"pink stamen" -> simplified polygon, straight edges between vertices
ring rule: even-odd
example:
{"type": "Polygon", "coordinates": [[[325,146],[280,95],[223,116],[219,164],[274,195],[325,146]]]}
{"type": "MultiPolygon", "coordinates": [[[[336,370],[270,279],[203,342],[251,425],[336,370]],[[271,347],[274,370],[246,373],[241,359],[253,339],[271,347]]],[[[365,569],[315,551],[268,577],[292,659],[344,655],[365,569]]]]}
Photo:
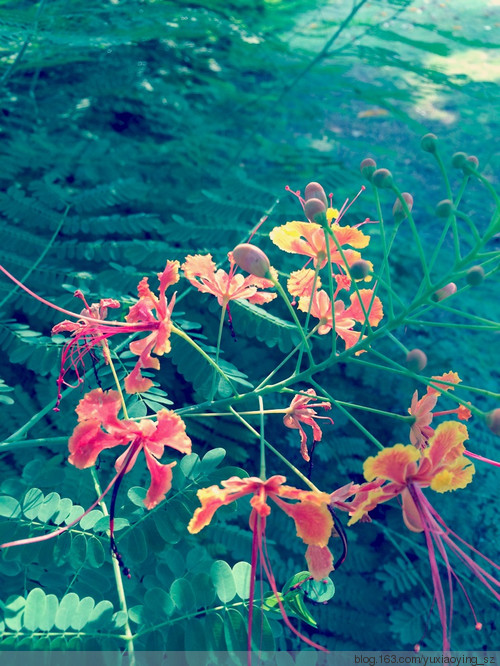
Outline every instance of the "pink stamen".
{"type": "Polygon", "coordinates": [[[267,543],[265,537],[265,531],[258,531],[258,543],[261,560],[263,567],[279,607],[283,620],[288,628],[303,641],[307,644],[316,649],[324,652],[328,652],[327,649],[311,640],[299,632],[291,623],[287,615],[280,597],[270,563],[269,557],[267,551],[267,543]]]}
{"type": "Polygon", "coordinates": [[[464,450],[464,454],[473,458],[481,461],[495,466],[500,467],[500,462],[495,461],[471,452],[468,450],[464,450]]]}
{"type": "Polygon", "coordinates": [[[106,321],[75,313],[60,307],[41,297],[31,290],[18,280],[1,265],[0,264],[0,269],[9,279],[31,296],[40,302],[62,313],[70,316],[79,320],[83,320],[88,323],[101,324],[124,327],[131,326],[125,322],[111,321],[106,321]]]}
{"type": "Polygon", "coordinates": [[[302,208],[304,208],[305,200],[301,197],[300,190],[295,191],[291,189],[287,184],[284,189],[289,192],[298,198],[301,204],[302,208]]]}

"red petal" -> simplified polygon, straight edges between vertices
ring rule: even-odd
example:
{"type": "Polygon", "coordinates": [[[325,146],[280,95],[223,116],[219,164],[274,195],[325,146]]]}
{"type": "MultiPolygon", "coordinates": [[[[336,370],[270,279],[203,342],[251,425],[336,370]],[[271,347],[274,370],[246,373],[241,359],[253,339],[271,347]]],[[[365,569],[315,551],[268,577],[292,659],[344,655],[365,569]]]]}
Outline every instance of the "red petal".
{"type": "Polygon", "coordinates": [[[148,509],[152,509],[164,499],[171,487],[172,477],[172,467],[176,465],[175,461],[166,465],[161,464],[156,458],[149,453],[147,449],[144,449],[147,465],[151,475],[151,482],[144,503],[148,509]]]}

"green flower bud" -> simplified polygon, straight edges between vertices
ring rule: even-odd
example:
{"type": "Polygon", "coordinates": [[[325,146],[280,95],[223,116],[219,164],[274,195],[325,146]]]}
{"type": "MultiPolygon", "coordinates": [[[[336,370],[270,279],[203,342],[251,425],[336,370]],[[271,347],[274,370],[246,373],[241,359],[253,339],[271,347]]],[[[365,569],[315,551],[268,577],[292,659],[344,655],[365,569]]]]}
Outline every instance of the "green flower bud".
{"type": "Polygon", "coordinates": [[[243,243],[234,248],[232,253],[234,260],[238,266],[247,272],[258,277],[270,279],[270,262],[266,254],[257,246],[247,243],[243,243]]]}
{"type": "Polygon", "coordinates": [[[436,207],[436,214],[438,217],[447,218],[452,214],[454,209],[453,203],[450,199],[446,199],[439,202],[436,207]]]}
{"type": "Polygon", "coordinates": [[[422,350],[418,349],[414,349],[409,351],[406,357],[406,364],[409,369],[414,372],[418,372],[422,370],[426,367],[427,363],[427,356],[422,350]]]}
{"type": "Polygon", "coordinates": [[[311,182],[306,186],[304,195],[304,199],[307,201],[311,199],[317,199],[323,202],[326,208],[328,205],[328,200],[325,192],[323,187],[319,183],[315,182],[311,182]]]}
{"type": "Polygon", "coordinates": [[[376,162],[371,158],[366,158],[361,162],[360,167],[361,172],[364,178],[371,182],[372,176],[375,171],[377,167],[376,162]]]}
{"type": "Polygon", "coordinates": [[[321,224],[326,224],[326,207],[324,203],[320,199],[312,198],[305,202],[304,207],[304,211],[306,215],[310,222],[315,222],[321,224]]]}
{"type": "Polygon", "coordinates": [[[465,152],[456,152],[452,157],[452,165],[453,167],[458,169],[463,167],[467,160],[467,156],[465,152]]]}
{"type": "MultiPolygon", "coordinates": [[[[399,198],[395,202],[392,211],[396,222],[400,222],[406,218],[406,213],[401,202],[399,198]]],[[[411,211],[413,206],[413,196],[409,193],[406,192],[402,193],[402,197],[406,203],[409,210],[411,211]]]]}
{"type": "Polygon", "coordinates": [[[468,156],[465,161],[462,165],[461,167],[464,173],[465,174],[474,172],[478,167],[479,165],[479,161],[477,157],[475,156],[468,156]]]}
{"type": "Polygon", "coordinates": [[[469,285],[474,286],[478,286],[483,282],[485,274],[483,267],[479,265],[477,265],[470,268],[467,273],[466,280],[469,285]]]}
{"type": "Polygon", "coordinates": [[[425,151],[431,153],[435,153],[437,149],[437,144],[438,140],[436,135],[432,133],[428,133],[422,137],[421,142],[421,148],[425,151]]]}
{"type": "Polygon", "coordinates": [[[393,183],[393,177],[391,172],[388,169],[382,168],[376,170],[373,174],[372,181],[375,186],[379,188],[390,188],[393,183]]]}
{"type": "Polygon", "coordinates": [[[364,260],[358,260],[349,267],[349,271],[350,275],[353,279],[358,280],[366,278],[370,273],[370,266],[368,262],[364,260]]]}
{"type": "Polygon", "coordinates": [[[500,407],[486,414],[486,422],[490,430],[496,435],[500,435],[500,407]]]}

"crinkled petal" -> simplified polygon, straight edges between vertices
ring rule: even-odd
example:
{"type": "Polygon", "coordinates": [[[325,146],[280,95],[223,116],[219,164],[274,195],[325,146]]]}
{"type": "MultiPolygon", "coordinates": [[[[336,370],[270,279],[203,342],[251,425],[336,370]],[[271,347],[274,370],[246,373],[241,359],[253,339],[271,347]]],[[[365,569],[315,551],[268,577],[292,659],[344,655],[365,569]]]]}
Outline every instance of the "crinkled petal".
{"type": "Polygon", "coordinates": [[[144,451],[147,465],[151,475],[151,482],[144,500],[144,503],[147,509],[151,509],[158,505],[165,497],[171,488],[172,478],[172,468],[176,465],[175,461],[168,464],[161,464],[145,447],[144,451]]]}
{"type": "Polygon", "coordinates": [[[473,463],[465,457],[461,457],[455,460],[454,464],[449,466],[436,474],[432,479],[430,485],[431,489],[441,493],[453,490],[465,488],[470,483],[475,472],[475,468],[473,463]]]}
{"type": "Polygon", "coordinates": [[[121,403],[119,393],[113,390],[105,392],[100,388],[91,391],[85,395],[76,408],[79,422],[90,420],[94,420],[105,425],[120,425],[117,416],[121,408],[121,403]]]}
{"type": "Polygon", "coordinates": [[[352,318],[361,323],[365,323],[366,317],[365,312],[369,314],[368,318],[369,322],[372,326],[377,326],[383,317],[383,309],[382,304],[378,296],[373,297],[373,290],[367,289],[359,289],[359,297],[357,293],[352,294],[350,298],[352,304],[345,310],[345,315],[352,318]]]}
{"type": "Polygon", "coordinates": [[[354,248],[361,249],[367,247],[370,241],[370,237],[364,234],[358,229],[355,227],[345,226],[341,226],[337,224],[332,224],[331,229],[337,239],[340,246],[349,245],[354,248]]]}
{"type": "Polygon", "coordinates": [[[209,253],[208,255],[188,255],[184,263],[181,267],[184,272],[186,278],[190,281],[199,276],[208,277],[213,277],[215,274],[216,266],[212,259],[212,257],[209,253]]]}
{"type": "Polygon", "coordinates": [[[70,455],[68,459],[70,463],[80,469],[88,468],[94,465],[101,451],[108,448],[112,448],[122,443],[120,438],[115,438],[112,434],[106,433],[101,429],[99,421],[93,420],[81,422],[74,430],[68,444],[70,455]]]}
{"type": "Polygon", "coordinates": [[[242,481],[247,481],[247,479],[243,480],[233,477],[225,482],[228,487],[222,488],[215,485],[210,487],[198,490],[197,496],[202,506],[196,509],[188,526],[188,531],[192,534],[196,534],[210,523],[217,509],[232,502],[243,496],[252,492],[252,487],[248,484],[237,484],[239,489],[235,490],[235,484],[231,483],[233,480],[242,481]]]}
{"type": "Polygon", "coordinates": [[[438,393],[438,396],[441,391],[455,390],[453,386],[449,386],[445,384],[440,384],[438,380],[441,380],[455,384],[461,383],[461,380],[457,372],[450,371],[440,376],[432,376],[431,379],[439,388],[439,390],[433,387],[429,386],[427,388],[427,393],[438,393]]]}
{"type": "Polygon", "coordinates": [[[331,535],[334,524],[332,516],[325,503],[320,503],[304,501],[294,504],[289,504],[281,500],[274,495],[272,498],[284,512],[294,520],[296,526],[297,534],[306,544],[323,547],[327,545],[331,535]]]}
{"type": "Polygon", "coordinates": [[[444,465],[448,466],[453,463],[462,456],[465,450],[464,441],[468,439],[468,431],[464,424],[457,421],[447,421],[439,425],[430,439],[428,448],[424,451],[424,457],[429,459],[433,469],[436,469],[444,465]]]}
{"type": "Polygon", "coordinates": [[[415,462],[419,460],[420,456],[420,452],[414,447],[410,445],[396,444],[395,446],[382,450],[375,456],[370,457],[364,462],[363,469],[365,478],[369,481],[379,478],[392,481],[399,484],[405,484],[407,480],[409,469],[413,469],[415,462]]]}
{"type": "Polygon", "coordinates": [[[192,444],[190,439],[186,433],[186,427],[184,422],[180,416],[171,410],[163,409],[157,413],[157,421],[156,428],[153,434],[147,438],[145,445],[147,449],[153,445],[160,446],[161,450],[156,449],[152,452],[160,458],[164,445],[172,448],[184,454],[191,454],[192,444]]]}
{"type": "Polygon", "coordinates": [[[315,581],[320,581],[327,577],[333,570],[333,557],[328,547],[321,547],[314,545],[309,545],[306,551],[305,557],[307,562],[309,571],[315,581]]]}
{"type": "MultiPolygon", "coordinates": [[[[312,269],[303,268],[303,269],[292,272],[287,282],[287,288],[290,294],[297,297],[311,296],[314,282],[315,271],[312,269]]],[[[315,285],[315,290],[320,289],[321,287],[321,280],[318,274],[315,285]]]]}

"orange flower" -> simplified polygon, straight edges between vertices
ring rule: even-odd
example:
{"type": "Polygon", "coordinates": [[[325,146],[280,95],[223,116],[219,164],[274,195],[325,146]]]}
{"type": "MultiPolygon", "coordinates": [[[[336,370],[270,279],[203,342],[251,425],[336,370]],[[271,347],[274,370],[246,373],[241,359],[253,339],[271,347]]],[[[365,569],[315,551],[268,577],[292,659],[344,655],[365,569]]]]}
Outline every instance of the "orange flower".
{"type": "Polygon", "coordinates": [[[440,376],[432,376],[431,379],[438,387],[439,385],[439,390],[431,386],[427,386],[427,393],[432,394],[437,393],[439,396],[441,391],[454,390],[454,387],[446,384],[441,384],[436,380],[443,380],[443,381],[455,384],[461,383],[461,380],[456,372],[450,371],[440,376]]]}
{"type": "Polygon", "coordinates": [[[149,289],[148,278],[144,277],[138,285],[138,302],[131,307],[125,321],[131,324],[144,325],[144,330],[152,330],[146,338],[130,343],[130,351],[140,357],[133,370],[125,379],[125,388],[128,393],[144,392],[153,386],[153,382],[141,375],[141,368],[150,368],[158,370],[160,366],[158,359],[151,356],[152,351],[159,357],[171,350],[170,340],[172,311],[175,303],[175,293],[169,303],[166,299],[165,292],[168,287],[178,282],[179,278],[178,272],[179,266],[179,261],[167,261],[165,270],[158,274],[159,284],[158,297],[149,289]]]}
{"type": "Polygon", "coordinates": [[[116,459],[115,467],[117,471],[128,472],[134,464],[140,451],[143,450],[151,477],[151,482],[144,502],[147,508],[151,509],[164,499],[171,486],[173,462],[165,465],[159,462],[166,445],[184,454],[191,453],[191,441],[185,433],[185,425],[181,418],[172,411],[163,409],[158,412],[156,422],[146,418],[138,422],[118,419],[121,404],[120,397],[117,391],[104,392],[100,389],[95,389],[84,396],[76,408],[79,424],[75,429],[69,441],[69,462],[80,469],[92,467],[100,453],[105,449],[128,445],[127,449],[116,459]]]}
{"type": "Polygon", "coordinates": [[[308,404],[316,397],[316,393],[313,388],[309,388],[305,393],[309,394],[309,397],[299,394],[294,397],[288,410],[283,419],[284,426],[293,429],[298,429],[300,433],[301,447],[301,454],[305,461],[309,462],[310,458],[307,447],[307,436],[301,425],[301,422],[312,427],[314,444],[322,440],[322,432],[315,420],[319,418],[328,419],[333,425],[333,421],[330,417],[318,416],[313,407],[329,410],[332,406],[327,402],[308,404]]]}
{"type": "Polygon", "coordinates": [[[272,281],[265,278],[258,277],[254,275],[244,276],[235,272],[235,263],[232,257],[232,253],[227,253],[231,265],[229,273],[221,269],[217,270],[211,255],[188,255],[182,269],[187,280],[202,293],[210,293],[217,297],[219,304],[224,308],[230,300],[245,299],[252,303],[261,305],[267,303],[276,298],[276,294],[257,290],[269,288],[274,286],[272,281]]]}
{"type": "Polygon", "coordinates": [[[450,637],[445,597],[435,554],[436,546],[446,567],[449,587],[450,618],[453,605],[453,578],[458,581],[467,598],[476,623],[476,630],[481,628],[464,586],[451,566],[446,550],[447,546],[493,594],[500,601],[500,595],[489,583],[500,586],[500,582],[487,572],[458,545],[458,541],[495,568],[500,567],[480,553],[451,530],[425,497],[422,488],[428,487],[440,493],[463,488],[471,482],[475,467],[465,456],[464,442],[468,436],[466,426],[454,420],[440,424],[423,452],[411,445],[406,446],[399,444],[385,449],[365,461],[363,468],[368,483],[362,485],[350,505],[350,525],[363,518],[379,504],[401,495],[404,522],[410,531],[425,533],[434,590],[434,594],[442,626],[443,650],[450,650],[450,637]]]}
{"type": "Polygon", "coordinates": [[[412,425],[410,431],[410,441],[412,445],[419,449],[424,449],[427,445],[428,439],[433,435],[434,431],[430,426],[433,418],[432,410],[435,406],[439,396],[438,392],[425,394],[419,401],[418,396],[418,391],[415,391],[413,395],[410,408],[408,409],[408,413],[415,417],[415,421],[412,425]]]}
{"type": "MultiPolygon", "coordinates": [[[[472,415],[470,410],[462,404],[456,409],[437,412],[432,412],[442,391],[453,390],[452,386],[438,384],[440,390],[430,386],[427,387],[427,392],[419,401],[417,390],[413,395],[411,405],[407,412],[415,418],[415,422],[412,424],[410,432],[410,440],[413,445],[419,449],[425,449],[429,438],[434,434],[434,430],[430,425],[434,417],[437,416],[456,414],[460,420],[469,420],[472,415]]],[[[430,377],[433,380],[443,380],[457,384],[462,382],[457,373],[451,371],[443,375],[430,377]]]]}
{"type": "MultiPolygon", "coordinates": [[[[327,249],[324,230],[318,223],[293,221],[273,229],[270,233],[270,239],[281,249],[286,252],[304,255],[313,259],[314,265],[319,264],[322,269],[327,264],[327,249]]],[[[340,246],[350,245],[352,247],[362,249],[368,245],[370,238],[354,227],[343,226],[333,223],[331,228],[340,246]]],[[[334,240],[329,238],[331,262],[346,269],[346,265],[334,240]]],[[[349,249],[342,249],[348,266],[362,258],[361,254],[355,250],[349,249]]]]}
{"type": "Polygon", "coordinates": [[[285,485],[286,477],[275,475],[264,481],[255,477],[241,479],[236,476],[222,482],[222,488],[216,485],[197,491],[202,506],[196,510],[188,526],[188,531],[192,534],[196,534],[210,523],[217,509],[247,495],[254,495],[250,501],[252,508],[249,524],[253,533],[252,550],[252,573],[249,611],[248,648],[250,652],[254,589],[258,554],[268,578],[285,622],[290,629],[303,640],[317,649],[325,650],[299,633],[290,622],[285,612],[267,556],[265,536],[266,519],[270,512],[269,499],[294,520],[297,534],[307,545],[306,557],[313,577],[317,580],[324,578],[333,568],[333,560],[327,545],[334,525],[333,519],[329,510],[330,496],[326,493],[301,490],[285,485]]]}
{"type": "MultiPolygon", "coordinates": [[[[360,339],[360,332],[352,330],[356,323],[365,323],[365,312],[369,313],[368,320],[371,326],[377,326],[383,317],[383,308],[379,297],[375,296],[372,303],[373,290],[363,289],[359,291],[361,300],[357,293],[350,295],[351,305],[347,308],[342,300],[336,300],[334,304],[335,310],[335,331],[344,341],[347,349],[358,343],[360,339]]],[[[321,320],[318,330],[319,335],[327,334],[333,327],[333,321],[331,301],[325,290],[315,291],[311,308],[311,315],[321,320]]],[[[299,301],[299,309],[305,312],[309,310],[310,297],[304,296],[299,301]]],[[[364,349],[355,353],[357,354],[363,353],[364,349]]]]}

